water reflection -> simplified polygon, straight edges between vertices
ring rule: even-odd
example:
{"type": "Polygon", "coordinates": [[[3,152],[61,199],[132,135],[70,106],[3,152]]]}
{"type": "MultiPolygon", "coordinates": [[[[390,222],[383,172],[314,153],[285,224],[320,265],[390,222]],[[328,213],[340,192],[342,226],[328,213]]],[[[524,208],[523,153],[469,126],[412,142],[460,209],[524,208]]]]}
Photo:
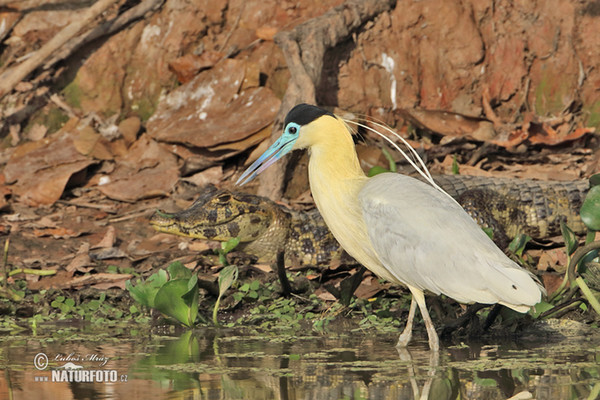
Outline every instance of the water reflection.
{"type": "Polygon", "coordinates": [[[179,337],[145,337],[141,339],[116,339],[98,337],[44,341],[37,338],[5,338],[2,343],[0,361],[5,373],[0,376],[0,398],[28,399],[33,398],[88,399],[120,398],[130,400],[134,398],[255,399],[433,399],[504,399],[529,393],[536,399],[595,399],[600,392],[600,342],[581,340],[568,340],[557,343],[506,343],[495,345],[462,345],[442,349],[438,358],[432,355],[425,342],[419,343],[400,353],[395,348],[396,335],[371,335],[363,333],[332,335],[263,335],[211,329],[204,329],[185,333],[179,337]],[[69,355],[72,362],[86,370],[117,370],[119,378],[117,382],[53,382],[52,370],[63,366],[69,355]],[[41,352],[48,356],[48,368],[41,370],[34,368],[34,357],[41,352]],[[105,365],[100,366],[99,359],[105,357],[105,365]]]}

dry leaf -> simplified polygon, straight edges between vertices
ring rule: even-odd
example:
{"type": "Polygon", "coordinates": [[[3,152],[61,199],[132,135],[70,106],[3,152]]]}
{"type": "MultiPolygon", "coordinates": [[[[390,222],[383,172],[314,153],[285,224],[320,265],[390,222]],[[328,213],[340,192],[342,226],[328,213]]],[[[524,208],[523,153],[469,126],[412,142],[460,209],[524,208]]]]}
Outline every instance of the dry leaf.
{"type": "Polygon", "coordinates": [[[114,157],[110,150],[109,142],[104,137],[98,133],[90,126],[85,126],[80,130],[78,135],[75,137],[74,142],[75,147],[81,154],[103,160],[112,160],[114,157]]]}
{"type": "Polygon", "coordinates": [[[194,184],[199,187],[203,187],[210,183],[218,182],[222,179],[223,175],[223,170],[221,166],[219,166],[210,168],[186,178],[181,178],[182,181],[190,182],[194,184]]]}
{"type": "Polygon", "coordinates": [[[109,248],[113,247],[116,241],[116,235],[114,226],[110,225],[109,225],[106,232],[100,242],[92,247],[92,249],[105,248],[109,248]]]}
{"type": "Polygon", "coordinates": [[[66,239],[80,236],[83,232],[77,232],[71,229],[62,227],[58,227],[56,228],[50,228],[34,229],[33,232],[34,236],[38,237],[42,237],[51,236],[56,239],[66,239]]]}
{"type": "Polygon", "coordinates": [[[4,169],[4,173],[7,182],[16,182],[13,187],[13,193],[20,197],[22,201],[31,206],[37,206],[43,204],[52,204],[61,197],[65,187],[72,175],[86,168],[95,162],[80,154],[74,146],[71,135],[63,134],[34,142],[29,142],[16,149],[4,169]]]}
{"type": "Polygon", "coordinates": [[[179,170],[175,156],[146,135],[142,135],[131,147],[126,156],[117,160],[117,167],[114,172],[110,174],[110,181],[105,184],[99,184],[98,189],[107,196],[113,199],[132,202],[140,199],[169,194],[179,177],[179,170]]]}
{"type": "Polygon", "coordinates": [[[73,259],[65,268],[65,270],[71,273],[77,271],[85,273],[89,272],[93,268],[86,268],[84,267],[92,266],[93,262],[89,256],[89,250],[90,248],[89,243],[85,242],[80,247],[76,255],[73,259]]]}

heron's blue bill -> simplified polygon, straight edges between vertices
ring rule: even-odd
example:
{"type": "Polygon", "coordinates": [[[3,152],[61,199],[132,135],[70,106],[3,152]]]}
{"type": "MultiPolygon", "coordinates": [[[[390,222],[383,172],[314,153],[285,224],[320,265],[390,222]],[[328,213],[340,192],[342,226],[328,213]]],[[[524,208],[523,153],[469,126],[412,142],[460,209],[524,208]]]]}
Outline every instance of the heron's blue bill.
{"type": "Polygon", "coordinates": [[[285,133],[284,133],[243,173],[237,181],[235,185],[243,185],[249,182],[291,150],[297,137],[291,137],[285,133]]]}

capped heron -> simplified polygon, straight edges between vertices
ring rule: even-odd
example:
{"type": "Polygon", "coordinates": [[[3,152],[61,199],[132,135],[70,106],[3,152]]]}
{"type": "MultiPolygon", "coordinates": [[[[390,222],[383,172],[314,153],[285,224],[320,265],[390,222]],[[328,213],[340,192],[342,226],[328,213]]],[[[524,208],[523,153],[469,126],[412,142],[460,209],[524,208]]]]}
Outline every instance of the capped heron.
{"type": "Polygon", "coordinates": [[[411,339],[413,322],[417,304],[423,317],[428,335],[430,349],[439,350],[439,339],[428,312],[424,296],[425,290],[438,295],[443,294],[462,303],[502,304],[519,312],[526,312],[541,299],[544,289],[533,275],[508,258],[466,212],[453,200],[440,189],[410,177],[394,173],[384,173],[368,178],[361,169],[351,134],[342,119],[323,109],[307,104],[298,104],[286,115],[284,133],[238,179],[237,184],[245,184],[291,150],[309,148],[309,183],[315,203],[334,236],[348,253],[376,275],[391,282],[407,285],[412,297],[408,320],[396,346],[405,348],[411,339]]]}

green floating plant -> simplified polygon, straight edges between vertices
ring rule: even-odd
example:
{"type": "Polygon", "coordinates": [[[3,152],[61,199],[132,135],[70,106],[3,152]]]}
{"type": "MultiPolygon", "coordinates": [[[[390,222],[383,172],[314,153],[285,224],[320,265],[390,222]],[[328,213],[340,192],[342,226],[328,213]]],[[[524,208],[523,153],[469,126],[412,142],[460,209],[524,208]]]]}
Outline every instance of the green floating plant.
{"type": "Polygon", "coordinates": [[[166,315],[175,319],[187,327],[194,327],[198,314],[198,280],[197,275],[193,273],[180,262],[172,262],[167,268],[167,271],[161,270],[151,276],[145,281],[140,281],[134,286],[131,281],[126,281],[126,288],[134,299],[141,304],[147,307],[154,308],[166,315]]]}
{"type": "Polygon", "coordinates": [[[215,303],[213,310],[213,321],[215,325],[219,325],[217,317],[218,311],[220,305],[220,301],[225,292],[226,292],[237,279],[238,275],[238,269],[236,265],[231,265],[225,267],[220,271],[218,279],[219,294],[215,303]]]}
{"type": "Polygon", "coordinates": [[[600,174],[595,174],[590,179],[591,188],[590,189],[581,208],[580,213],[582,220],[587,227],[591,230],[596,231],[600,230],[600,174]]]}

